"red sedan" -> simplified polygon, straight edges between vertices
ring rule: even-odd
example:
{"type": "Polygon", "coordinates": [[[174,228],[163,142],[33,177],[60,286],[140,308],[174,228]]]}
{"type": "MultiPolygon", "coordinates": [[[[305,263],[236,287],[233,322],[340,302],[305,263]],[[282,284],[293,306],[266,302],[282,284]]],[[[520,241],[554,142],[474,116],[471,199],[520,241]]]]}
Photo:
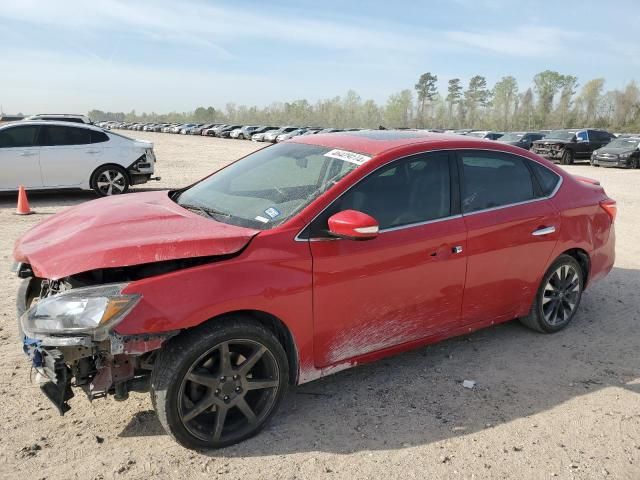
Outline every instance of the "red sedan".
{"type": "Polygon", "coordinates": [[[539,332],[553,333],[567,326],[576,314],[584,288],[605,276],[613,268],[615,204],[596,181],[573,176],[528,151],[495,142],[412,131],[361,131],[299,137],[258,151],[181,190],[144,193],[100,199],[73,207],[37,225],[15,243],[16,272],[24,279],[18,303],[25,350],[36,368],[50,380],[41,387],[63,415],[74,390],[82,387],[90,398],[112,394],[123,400],[130,390],[149,389],[161,423],[178,442],[190,448],[222,447],[242,440],[258,432],[276,409],[290,384],[299,384],[359,364],[515,318],[539,332]]]}

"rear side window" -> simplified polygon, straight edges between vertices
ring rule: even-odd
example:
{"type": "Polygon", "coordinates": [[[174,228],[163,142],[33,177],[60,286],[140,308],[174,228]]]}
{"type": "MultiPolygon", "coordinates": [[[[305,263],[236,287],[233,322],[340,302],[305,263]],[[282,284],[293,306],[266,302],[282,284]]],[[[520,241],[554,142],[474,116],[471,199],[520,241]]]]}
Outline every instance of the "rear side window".
{"type": "Polygon", "coordinates": [[[91,138],[91,143],[100,143],[109,141],[109,138],[107,134],[103,132],[95,131],[91,130],[90,132],[91,138]]]}
{"type": "Polygon", "coordinates": [[[517,203],[530,200],[535,198],[533,181],[529,170],[521,158],[507,154],[503,154],[496,152],[462,152],[460,155],[462,167],[462,213],[468,213],[517,203]]]}
{"type": "Polygon", "coordinates": [[[36,145],[36,143],[40,127],[36,125],[31,125],[27,126],[21,126],[9,128],[0,131],[0,148],[32,147],[36,145]]]}
{"type": "Polygon", "coordinates": [[[560,176],[554,172],[536,162],[531,161],[529,164],[534,172],[535,175],[541,188],[542,194],[544,196],[549,196],[554,191],[560,180],[560,176]]]}
{"type": "Polygon", "coordinates": [[[45,145],[50,146],[61,146],[80,145],[91,144],[91,130],[83,128],[78,128],[52,125],[50,126],[46,126],[45,145]]]}

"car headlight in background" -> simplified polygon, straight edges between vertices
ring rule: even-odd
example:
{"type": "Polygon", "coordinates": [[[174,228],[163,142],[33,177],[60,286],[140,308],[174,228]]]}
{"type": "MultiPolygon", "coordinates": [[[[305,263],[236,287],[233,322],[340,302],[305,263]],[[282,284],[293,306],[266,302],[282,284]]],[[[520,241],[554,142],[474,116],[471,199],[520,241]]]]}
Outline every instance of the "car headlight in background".
{"type": "Polygon", "coordinates": [[[35,338],[42,334],[49,335],[90,335],[97,341],[103,340],[107,337],[109,329],[125,317],[135,306],[142,296],[135,294],[122,294],[122,290],[126,287],[127,283],[121,283],[68,290],[53,296],[42,299],[22,315],[20,320],[23,331],[28,337],[35,338]]]}
{"type": "Polygon", "coordinates": [[[619,155],[619,158],[622,159],[628,159],[630,157],[631,153],[632,152],[626,152],[628,153],[623,153],[619,155]]]}

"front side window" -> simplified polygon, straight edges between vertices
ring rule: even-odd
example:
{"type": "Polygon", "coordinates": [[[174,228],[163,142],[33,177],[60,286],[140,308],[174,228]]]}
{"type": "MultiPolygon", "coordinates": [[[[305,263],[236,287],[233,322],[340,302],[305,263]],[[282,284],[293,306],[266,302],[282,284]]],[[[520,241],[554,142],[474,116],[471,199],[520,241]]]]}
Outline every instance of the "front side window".
{"type": "Polygon", "coordinates": [[[311,237],[327,237],[328,218],[334,214],[344,210],[356,210],[368,214],[377,220],[381,230],[410,225],[451,216],[451,185],[448,152],[431,152],[396,161],[377,170],[358,183],[339,198],[314,221],[311,227],[311,237]]]}
{"type": "Polygon", "coordinates": [[[18,126],[4,129],[0,131],[0,148],[7,148],[32,147],[37,145],[37,140],[40,126],[34,125],[29,125],[27,126],[18,126]]]}
{"type": "Polygon", "coordinates": [[[584,142],[588,141],[588,136],[586,131],[579,131],[578,133],[577,131],[576,137],[577,141],[581,141],[584,142]]]}
{"type": "Polygon", "coordinates": [[[269,229],[291,218],[369,157],[355,154],[355,159],[338,155],[330,148],[311,145],[281,143],[258,151],[227,167],[173,197],[177,203],[196,212],[208,215],[221,222],[261,229],[269,229]]]}
{"type": "Polygon", "coordinates": [[[521,158],[507,154],[503,154],[496,152],[460,152],[462,168],[462,213],[468,213],[522,202],[535,198],[533,181],[529,170],[521,158]]]}

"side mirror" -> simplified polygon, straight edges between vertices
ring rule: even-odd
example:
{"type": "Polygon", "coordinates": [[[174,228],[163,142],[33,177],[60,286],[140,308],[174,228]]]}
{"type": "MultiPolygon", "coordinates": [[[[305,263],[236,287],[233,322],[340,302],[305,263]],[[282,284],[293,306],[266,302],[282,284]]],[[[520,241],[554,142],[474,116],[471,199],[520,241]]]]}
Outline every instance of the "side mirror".
{"type": "Polygon", "coordinates": [[[345,210],[335,214],[328,219],[329,233],[333,236],[340,238],[355,240],[362,240],[373,239],[378,235],[379,229],[379,225],[376,219],[362,212],[354,210],[345,210]]]}

